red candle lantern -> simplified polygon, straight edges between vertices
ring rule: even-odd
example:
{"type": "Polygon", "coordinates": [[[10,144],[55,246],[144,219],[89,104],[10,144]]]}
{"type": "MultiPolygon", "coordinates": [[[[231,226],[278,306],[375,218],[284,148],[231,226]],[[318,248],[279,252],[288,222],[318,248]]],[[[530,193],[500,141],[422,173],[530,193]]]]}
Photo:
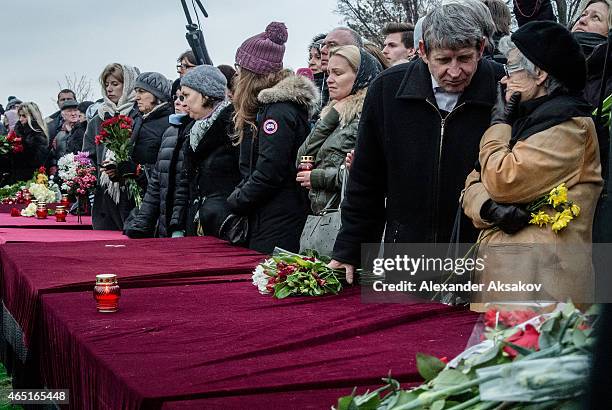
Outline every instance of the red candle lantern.
{"type": "Polygon", "coordinates": [[[55,210],[56,222],[66,222],[67,212],[65,208],[63,206],[59,205],[58,205],[55,210]]]}
{"type": "Polygon", "coordinates": [[[36,215],[37,219],[46,219],[48,215],[48,212],[47,207],[45,202],[39,201],[37,205],[36,215]]]}
{"type": "Polygon", "coordinates": [[[117,280],[117,276],[114,274],[100,274],[96,276],[96,283],[93,294],[96,301],[96,305],[98,312],[105,313],[116,312],[118,309],[118,304],[120,296],[120,289],[117,280]]]}
{"type": "Polygon", "coordinates": [[[15,207],[12,207],[10,213],[11,217],[17,217],[21,216],[21,213],[19,209],[15,207]]]}
{"type": "Polygon", "coordinates": [[[302,156],[301,159],[300,163],[298,167],[298,172],[305,171],[311,171],[314,167],[314,157],[312,156],[302,156]]]}
{"type": "Polygon", "coordinates": [[[67,194],[62,194],[60,204],[62,206],[66,209],[68,209],[70,205],[71,204],[67,194]]]}

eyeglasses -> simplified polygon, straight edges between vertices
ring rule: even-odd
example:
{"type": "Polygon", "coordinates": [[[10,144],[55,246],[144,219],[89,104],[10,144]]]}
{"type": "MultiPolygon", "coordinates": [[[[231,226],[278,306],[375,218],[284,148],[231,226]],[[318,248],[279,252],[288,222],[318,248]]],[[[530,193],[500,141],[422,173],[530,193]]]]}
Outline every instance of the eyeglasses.
{"type": "Polygon", "coordinates": [[[182,63],[179,64],[178,63],[176,67],[178,71],[179,70],[184,69],[184,70],[196,67],[195,65],[191,65],[182,63]]]}
{"type": "Polygon", "coordinates": [[[509,65],[504,64],[503,67],[505,72],[505,76],[509,78],[513,73],[524,70],[525,68],[522,67],[517,64],[509,65]]]}

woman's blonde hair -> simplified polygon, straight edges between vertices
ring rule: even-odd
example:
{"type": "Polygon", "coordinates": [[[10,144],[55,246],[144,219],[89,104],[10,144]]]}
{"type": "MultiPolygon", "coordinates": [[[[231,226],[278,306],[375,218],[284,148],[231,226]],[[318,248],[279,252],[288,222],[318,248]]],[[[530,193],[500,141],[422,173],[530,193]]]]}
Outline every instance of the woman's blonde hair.
{"type": "Polygon", "coordinates": [[[258,130],[255,122],[257,113],[260,104],[258,100],[258,96],[261,91],[272,87],[291,74],[291,70],[282,70],[267,74],[261,75],[245,69],[241,67],[240,72],[235,81],[235,89],[232,101],[235,108],[234,121],[234,132],[235,143],[238,144],[242,142],[246,127],[250,127],[254,136],[258,130]]]}
{"type": "Polygon", "coordinates": [[[119,80],[124,84],[124,77],[123,68],[121,64],[115,63],[111,63],[106,66],[101,74],[99,79],[103,89],[106,87],[105,82],[109,76],[113,76],[119,80]]]}
{"type": "Polygon", "coordinates": [[[29,127],[36,132],[42,132],[45,136],[48,143],[49,136],[48,129],[37,104],[33,102],[25,102],[19,105],[18,114],[26,116],[29,127]]]}
{"type": "Polygon", "coordinates": [[[571,30],[578,21],[580,17],[584,11],[589,5],[597,3],[605,3],[608,7],[608,13],[607,17],[608,29],[612,28],[612,0],[583,0],[578,8],[578,10],[569,28],[571,30]]]}
{"type": "Polygon", "coordinates": [[[356,74],[358,70],[361,62],[361,55],[358,47],[351,45],[342,46],[336,47],[330,50],[329,56],[330,60],[332,56],[337,55],[343,57],[349,64],[356,74]]]}

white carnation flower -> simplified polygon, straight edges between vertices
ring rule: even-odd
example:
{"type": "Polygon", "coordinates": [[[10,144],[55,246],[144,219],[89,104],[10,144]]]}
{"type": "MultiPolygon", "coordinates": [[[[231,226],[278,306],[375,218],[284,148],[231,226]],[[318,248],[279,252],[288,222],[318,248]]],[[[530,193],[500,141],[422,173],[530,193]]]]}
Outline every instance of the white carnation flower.
{"type": "Polygon", "coordinates": [[[36,204],[32,202],[26,208],[21,211],[21,215],[25,217],[32,217],[37,214],[36,213],[37,208],[36,204]]]}
{"type": "Polygon", "coordinates": [[[253,285],[256,286],[261,294],[270,294],[266,287],[268,283],[269,276],[265,274],[264,269],[261,265],[257,265],[253,273],[252,277],[253,285]]]}

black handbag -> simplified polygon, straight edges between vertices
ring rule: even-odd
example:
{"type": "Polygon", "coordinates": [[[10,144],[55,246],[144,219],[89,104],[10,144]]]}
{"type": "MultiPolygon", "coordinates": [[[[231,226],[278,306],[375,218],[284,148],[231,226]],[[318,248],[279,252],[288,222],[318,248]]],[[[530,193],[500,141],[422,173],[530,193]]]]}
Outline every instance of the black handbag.
{"type": "MultiPolygon", "coordinates": [[[[249,225],[248,216],[241,216],[231,213],[224,220],[219,229],[218,236],[219,238],[227,241],[233,245],[243,245],[247,243],[249,234],[249,225]]],[[[249,178],[253,170],[253,161],[254,145],[256,141],[255,135],[252,139],[250,150],[249,178]]]]}
{"type": "Polygon", "coordinates": [[[239,216],[234,214],[230,214],[225,219],[219,229],[219,238],[225,240],[234,245],[241,245],[246,243],[248,239],[249,227],[248,216],[239,216]]]}

